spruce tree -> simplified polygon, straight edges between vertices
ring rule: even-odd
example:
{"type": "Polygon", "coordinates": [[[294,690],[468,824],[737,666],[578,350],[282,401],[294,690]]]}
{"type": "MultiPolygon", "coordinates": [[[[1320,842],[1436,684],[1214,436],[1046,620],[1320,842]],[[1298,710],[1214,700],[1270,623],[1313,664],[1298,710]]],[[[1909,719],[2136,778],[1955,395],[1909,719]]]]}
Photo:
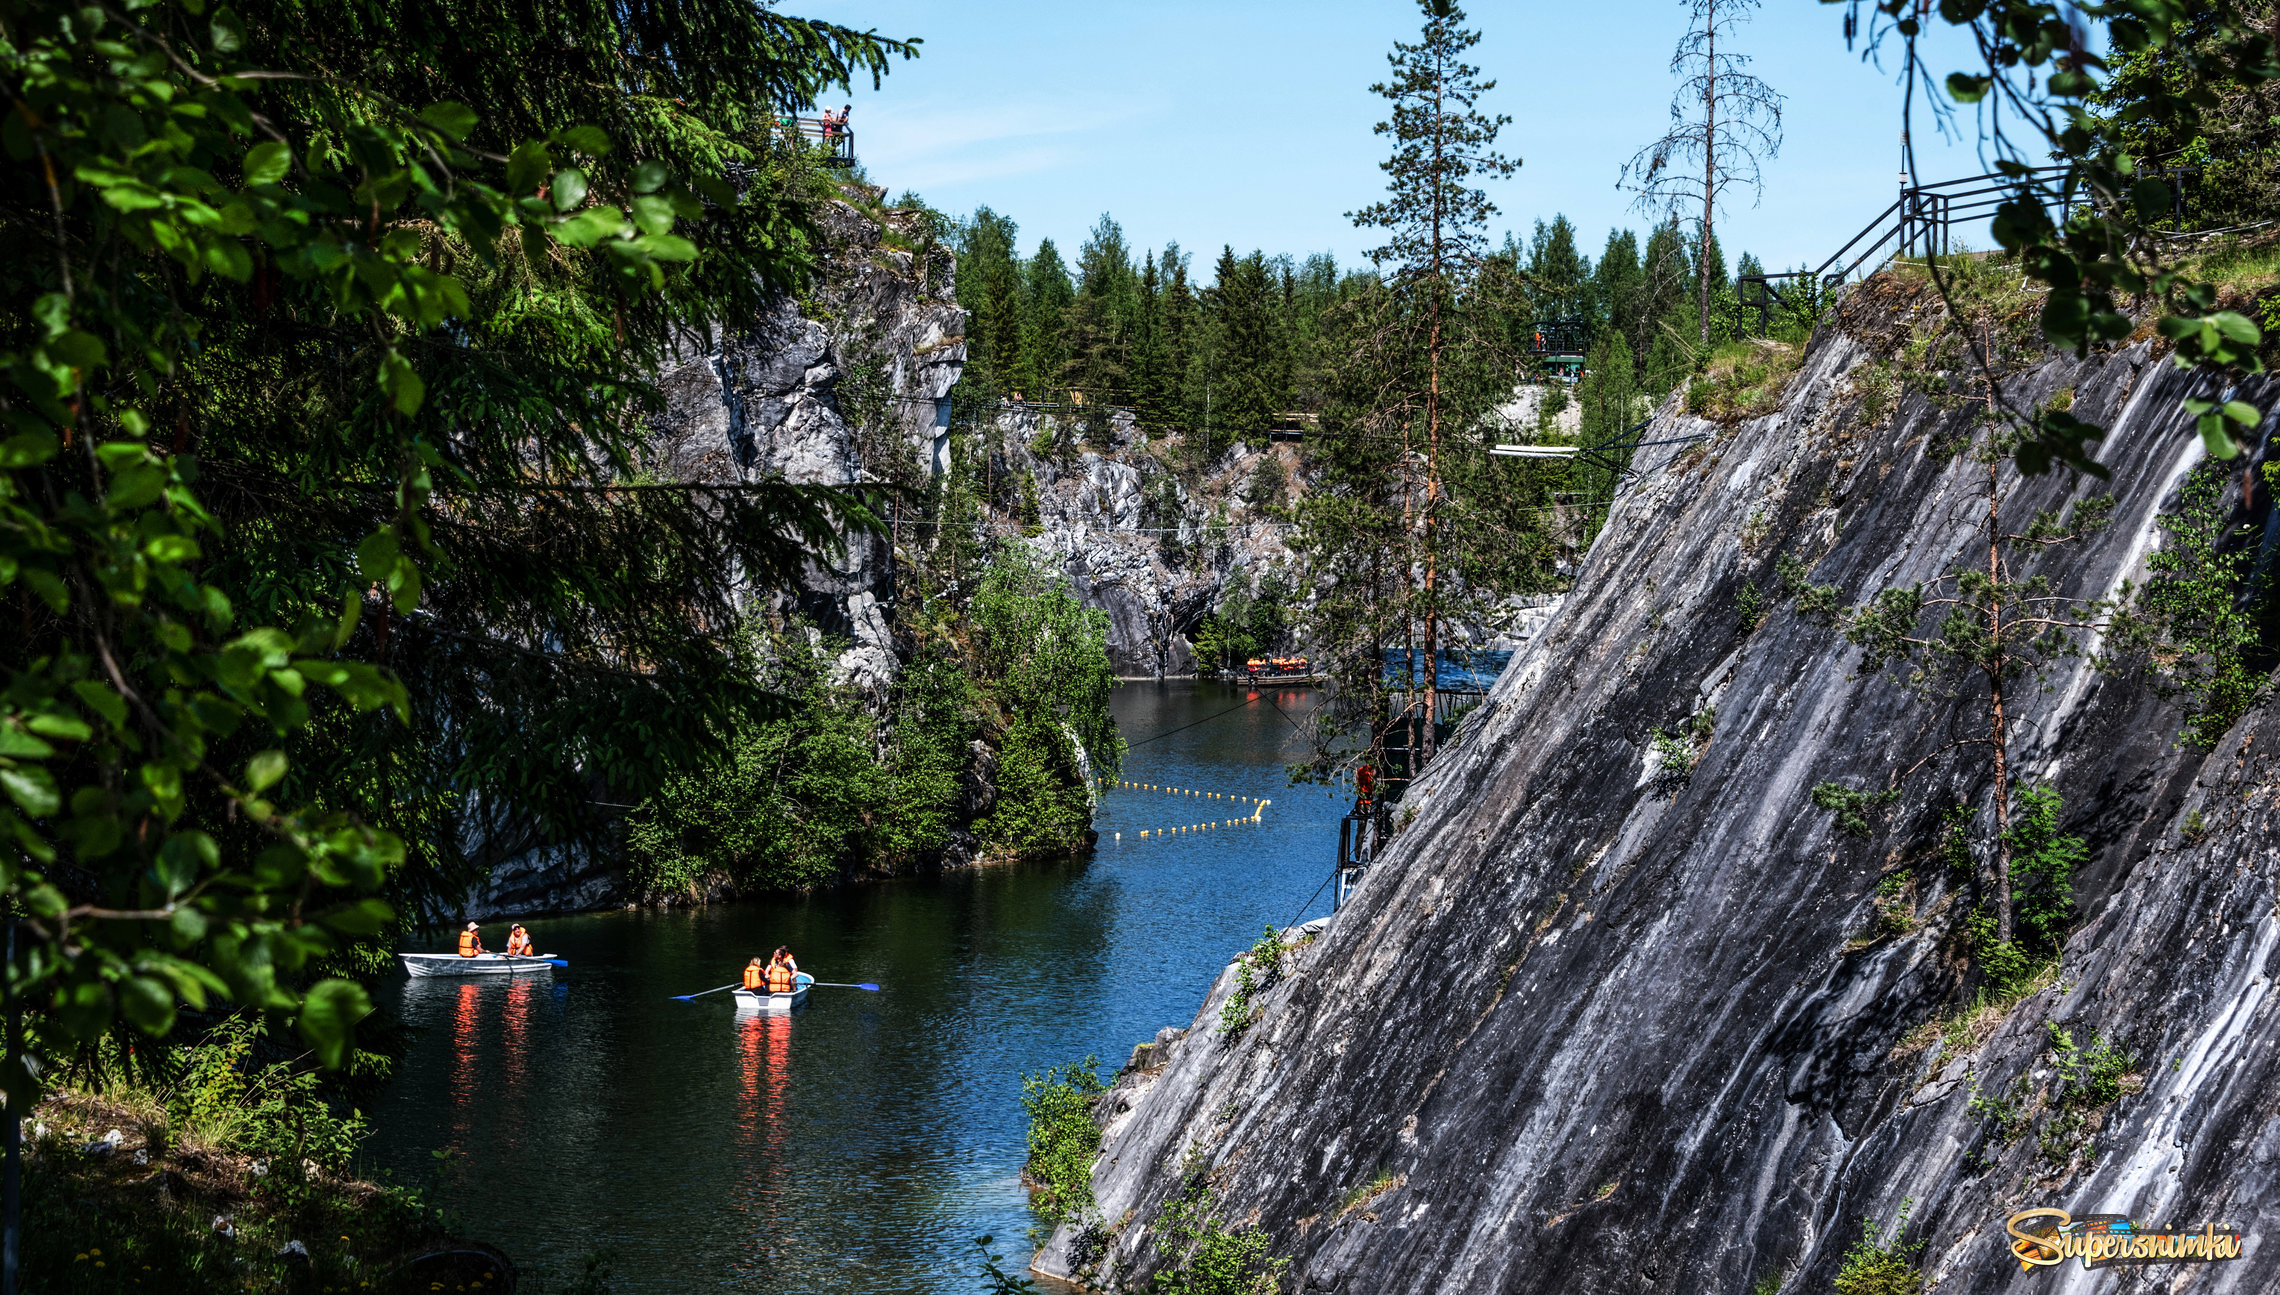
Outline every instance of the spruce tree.
{"type": "Polygon", "coordinates": [[[1238,259],[1227,246],[1217,265],[1218,280],[1208,294],[1215,346],[1210,376],[1213,414],[1211,431],[1203,447],[1207,456],[1215,451],[1222,433],[1226,439],[1264,437],[1282,397],[1275,384],[1283,366],[1274,314],[1273,290],[1264,254],[1257,251],[1238,259]]]}
{"type": "Polygon", "coordinates": [[[1024,302],[1021,375],[1024,398],[1034,401],[1050,401],[1058,389],[1068,358],[1067,315],[1075,294],[1065,264],[1051,238],[1041,240],[1037,252],[1024,264],[1024,302]]]}
{"type": "Polygon", "coordinates": [[[1557,215],[1550,224],[1537,220],[1525,264],[1527,300],[1537,320],[1589,319],[1591,268],[1589,261],[1577,252],[1574,225],[1563,215],[1557,215]]]}
{"type": "Polygon", "coordinates": [[[965,398],[991,409],[1015,387],[1015,375],[1020,371],[1025,312],[1023,281],[1016,250],[1017,224],[984,206],[957,232],[957,295],[960,305],[969,312],[967,364],[961,381],[965,398]]]}
{"type": "Polygon", "coordinates": [[[1199,311],[1189,276],[1189,259],[1176,242],[1167,244],[1158,262],[1166,283],[1162,297],[1160,330],[1162,354],[1159,389],[1152,394],[1152,403],[1161,411],[1162,427],[1198,427],[1202,425],[1202,405],[1190,402],[1190,375],[1198,343],[1199,311]]]}
{"type": "Polygon", "coordinates": [[[1596,315],[1602,329],[1623,338],[1630,351],[1634,364],[1643,358],[1642,342],[1646,332],[1638,323],[1644,289],[1644,275],[1640,265],[1637,238],[1632,231],[1611,229],[1603,252],[1594,268],[1592,290],[1596,315]]]}

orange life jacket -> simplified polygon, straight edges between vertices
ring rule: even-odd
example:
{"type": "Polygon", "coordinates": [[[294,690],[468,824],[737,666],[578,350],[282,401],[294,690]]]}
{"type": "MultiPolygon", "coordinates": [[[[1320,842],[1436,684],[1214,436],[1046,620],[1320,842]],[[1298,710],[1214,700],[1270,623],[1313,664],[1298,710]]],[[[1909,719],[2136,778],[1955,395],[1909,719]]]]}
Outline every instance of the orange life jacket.
{"type": "Polygon", "coordinates": [[[458,948],[459,955],[465,957],[477,956],[481,951],[479,935],[476,931],[462,931],[459,937],[458,948]]]}
{"type": "Polygon", "coordinates": [[[517,932],[510,935],[506,949],[507,954],[526,956],[530,954],[531,942],[527,934],[517,932]]]}
{"type": "Polygon", "coordinates": [[[743,988],[750,990],[759,990],[765,988],[766,973],[761,967],[747,965],[743,973],[743,988]]]}
{"type": "Polygon", "coordinates": [[[795,974],[790,966],[780,963],[773,963],[766,970],[767,987],[771,993],[792,993],[796,985],[795,974]]]}

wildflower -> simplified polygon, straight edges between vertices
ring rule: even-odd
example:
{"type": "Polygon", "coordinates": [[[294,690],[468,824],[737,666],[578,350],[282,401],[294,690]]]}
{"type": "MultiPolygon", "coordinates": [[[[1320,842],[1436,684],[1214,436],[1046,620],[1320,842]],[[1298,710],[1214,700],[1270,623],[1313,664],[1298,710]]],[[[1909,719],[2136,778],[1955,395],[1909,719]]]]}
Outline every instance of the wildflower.
{"type": "Polygon", "coordinates": [[[91,1247],[90,1251],[88,1252],[91,1256],[100,1257],[102,1253],[100,1249],[91,1247]]]}
{"type": "Polygon", "coordinates": [[[74,1262],[88,1260],[89,1255],[83,1251],[74,1255],[74,1262]]]}

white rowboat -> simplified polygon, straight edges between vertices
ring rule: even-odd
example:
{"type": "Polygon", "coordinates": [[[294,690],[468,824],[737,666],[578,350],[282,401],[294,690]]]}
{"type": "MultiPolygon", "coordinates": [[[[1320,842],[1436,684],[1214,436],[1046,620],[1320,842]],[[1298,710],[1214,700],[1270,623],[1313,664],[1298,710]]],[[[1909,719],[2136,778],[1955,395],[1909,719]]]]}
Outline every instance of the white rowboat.
{"type": "Polygon", "coordinates": [[[437,977],[460,977],[523,976],[551,973],[558,961],[552,958],[486,953],[468,957],[455,954],[407,953],[399,956],[409,976],[416,978],[437,977]]]}
{"type": "Polygon", "coordinates": [[[733,993],[739,1014],[787,1015],[804,1004],[812,978],[802,974],[794,992],[774,994],[737,988],[733,993]]]}

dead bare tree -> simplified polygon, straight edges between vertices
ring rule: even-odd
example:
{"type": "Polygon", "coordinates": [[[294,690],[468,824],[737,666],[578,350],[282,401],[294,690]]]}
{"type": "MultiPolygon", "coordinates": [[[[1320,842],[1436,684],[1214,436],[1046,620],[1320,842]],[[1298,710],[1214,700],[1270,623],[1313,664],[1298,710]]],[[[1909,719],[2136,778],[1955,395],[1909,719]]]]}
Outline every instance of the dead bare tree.
{"type": "Polygon", "coordinates": [[[1763,193],[1762,164],[1779,153],[1783,96],[1746,69],[1750,58],[1731,51],[1730,32],[1758,6],[1758,0],[1688,0],[1691,26],[1674,51],[1670,70],[1681,79],[1671,104],[1671,129],[1624,164],[1618,185],[1637,193],[1636,208],[1650,214],[1700,207],[1696,262],[1699,280],[1699,346],[1709,346],[1710,295],[1709,252],[1717,210],[1728,188],[1738,183],[1752,192],[1753,206],[1763,193]]]}

